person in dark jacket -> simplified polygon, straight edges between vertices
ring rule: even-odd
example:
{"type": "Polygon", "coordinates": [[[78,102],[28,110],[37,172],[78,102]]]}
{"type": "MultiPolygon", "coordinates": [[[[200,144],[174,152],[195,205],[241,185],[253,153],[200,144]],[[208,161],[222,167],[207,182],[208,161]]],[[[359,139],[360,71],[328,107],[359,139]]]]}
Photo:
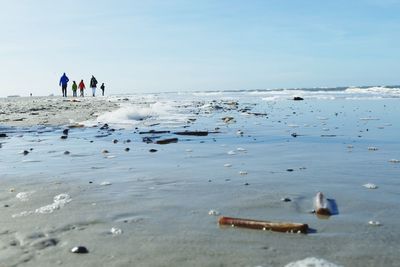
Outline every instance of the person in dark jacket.
{"type": "Polygon", "coordinates": [[[66,75],[64,72],[60,79],[59,85],[62,87],[62,91],[63,97],[67,97],[67,85],[69,81],[69,79],[66,75]]]}
{"type": "Polygon", "coordinates": [[[92,75],[92,77],[90,81],[90,86],[92,89],[92,94],[94,98],[95,96],[97,86],[97,82],[98,83],[95,77],[92,75]]]}
{"type": "Polygon", "coordinates": [[[105,86],[103,82],[101,86],[100,87],[100,88],[102,91],[102,96],[104,96],[104,94],[105,86]]]}

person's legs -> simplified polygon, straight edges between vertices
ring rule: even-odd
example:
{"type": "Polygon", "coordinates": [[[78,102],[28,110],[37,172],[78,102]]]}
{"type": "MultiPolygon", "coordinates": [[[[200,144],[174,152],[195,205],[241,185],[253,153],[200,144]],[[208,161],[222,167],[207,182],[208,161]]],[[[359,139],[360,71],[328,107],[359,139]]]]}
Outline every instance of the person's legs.
{"type": "Polygon", "coordinates": [[[63,97],[67,97],[67,85],[62,85],[62,89],[63,97]]]}
{"type": "Polygon", "coordinates": [[[102,96],[104,96],[104,89],[102,89],[102,96]]]}
{"type": "Polygon", "coordinates": [[[96,87],[92,87],[92,93],[93,97],[95,97],[96,89],[96,87]]]}

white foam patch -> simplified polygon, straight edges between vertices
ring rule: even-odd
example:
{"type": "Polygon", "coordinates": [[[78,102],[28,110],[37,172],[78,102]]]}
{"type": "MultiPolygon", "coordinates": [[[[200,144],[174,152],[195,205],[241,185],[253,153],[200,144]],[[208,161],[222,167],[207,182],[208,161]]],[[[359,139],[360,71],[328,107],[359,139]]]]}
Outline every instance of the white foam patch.
{"type": "Polygon", "coordinates": [[[30,200],[30,196],[36,192],[34,191],[28,191],[24,192],[19,192],[16,196],[16,198],[23,202],[28,201],[30,200]]]}
{"type": "Polygon", "coordinates": [[[35,213],[39,213],[44,214],[55,212],[54,211],[62,208],[68,203],[72,201],[72,198],[67,194],[63,193],[63,194],[56,195],[53,200],[53,203],[45,206],[43,206],[35,210],[35,213]]]}
{"type": "Polygon", "coordinates": [[[285,265],[285,267],[342,267],[344,266],[334,264],[334,263],[327,261],[323,259],[319,259],[314,257],[309,257],[302,260],[294,262],[288,263],[290,264],[285,265]]]}

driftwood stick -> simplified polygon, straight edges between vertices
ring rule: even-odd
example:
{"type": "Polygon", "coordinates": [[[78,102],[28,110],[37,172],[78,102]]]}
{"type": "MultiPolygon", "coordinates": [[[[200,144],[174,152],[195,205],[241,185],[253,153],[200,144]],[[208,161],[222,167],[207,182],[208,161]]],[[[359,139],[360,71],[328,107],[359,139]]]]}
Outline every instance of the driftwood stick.
{"type": "Polygon", "coordinates": [[[219,217],[219,225],[227,225],[246,228],[262,230],[268,230],[280,232],[285,232],[302,233],[306,234],[308,231],[308,225],[299,223],[279,222],[263,221],[247,219],[236,218],[226,217],[219,217]]]}

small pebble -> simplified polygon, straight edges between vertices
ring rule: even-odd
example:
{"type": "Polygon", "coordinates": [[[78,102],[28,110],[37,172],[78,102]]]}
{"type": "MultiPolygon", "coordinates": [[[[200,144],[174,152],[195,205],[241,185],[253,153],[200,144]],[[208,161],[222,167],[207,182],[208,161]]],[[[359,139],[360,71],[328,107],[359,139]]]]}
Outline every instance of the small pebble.
{"type": "Polygon", "coordinates": [[[151,149],[148,151],[152,153],[157,152],[157,149],[151,149]]]}
{"type": "Polygon", "coordinates": [[[286,171],[291,172],[295,171],[293,170],[295,169],[286,169],[286,171]]]}
{"type": "Polygon", "coordinates": [[[368,189],[377,189],[378,187],[378,186],[372,183],[366,183],[368,184],[364,184],[363,186],[368,189]]]}
{"type": "Polygon", "coordinates": [[[64,151],[65,156],[66,155],[69,155],[71,153],[68,151],[64,151]]]}
{"type": "Polygon", "coordinates": [[[281,201],[286,202],[291,202],[291,199],[286,197],[284,198],[282,198],[281,201]]]}
{"type": "Polygon", "coordinates": [[[82,246],[76,246],[72,248],[71,251],[73,253],[84,254],[89,253],[88,249],[86,247],[82,246]]]}
{"type": "Polygon", "coordinates": [[[126,153],[127,152],[130,151],[130,148],[125,148],[126,153]]]}
{"type": "Polygon", "coordinates": [[[246,186],[250,185],[250,184],[246,182],[244,185],[246,186]]]}
{"type": "Polygon", "coordinates": [[[67,135],[63,135],[59,138],[63,139],[67,139],[69,137],[67,135]]]}
{"type": "Polygon", "coordinates": [[[117,139],[113,139],[112,141],[114,144],[118,143],[118,140],[117,139]]]}
{"type": "Polygon", "coordinates": [[[116,227],[112,227],[110,231],[111,234],[114,235],[118,235],[122,234],[122,229],[116,227]]]}
{"type": "Polygon", "coordinates": [[[24,155],[30,154],[29,153],[29,151],[27,150],[25,150],[20,153],[24,155]]]}
{"type": "Polygon", "coordinates": [[[105,186],[111,185],[111,182],[105,181],[104,181],[100,183],[100,185],[105,186]]]}
{"type": "Polygon", "coordinates": [[[368,224],[374,226],[379,226],[382,224],[378,221],[369,221],[368,224]]]}
{"type": "Polygon", "coordinates": [[[129,139],[128,139],[124,142],[129,143],[132,141],[129,139]]]}
{"type": "Polygon", "coordinates": [[[208,214],[208,215],[212,216],[210,215],[215,216],[221,215],[219,214],[221,213],[216,210],[213,210],[213,209],[209,211],[208,214]]]}
{"type": "Polygon", "coordinates": [[[106,154],[110,152],[109,151],[105,149],[101,151],[103,152],[102,153],[106,154]]]}

